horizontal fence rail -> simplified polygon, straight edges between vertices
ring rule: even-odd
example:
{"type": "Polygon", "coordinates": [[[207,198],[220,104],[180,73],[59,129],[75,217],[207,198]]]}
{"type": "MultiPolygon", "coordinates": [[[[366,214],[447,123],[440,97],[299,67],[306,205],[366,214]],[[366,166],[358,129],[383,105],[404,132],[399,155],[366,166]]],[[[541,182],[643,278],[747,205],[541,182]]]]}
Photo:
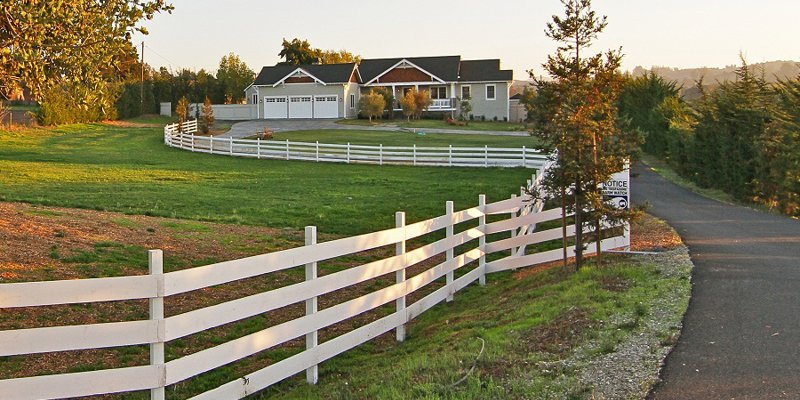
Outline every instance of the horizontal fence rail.
{"type": "Polygon", "coordinates": [[[195,152],[242,157],[322,162],[428,166],[474,167],[521,167],[539,169],[547,162],[548,157],[535,149],[524,147],[519,148],[479,147],[447,147],[397,146],[341,144],[333,144],[253,139],[217,138],[210,136],[197,136],[197,120],[191,120],[180,125],[176,124],[167,125],[164,129],[164,143],[169,146],[195,152]]]}
{"type": "MultiPolygon", "coordinates": [[[[298,338],[306,338],[306,350],[279,360],[257,371],[198,395],[194,399],[240,399],[294,375],[305,372],[308,383],[316,383],[318,364],[392,330],[401,342],[405,337],[405,324],[442,301],[454,301],[455,294],[476,281],[482,284],[487,274],[560,260],[563,249],[535,252],[526,250],[526,246],[561,239],[561,227],[542,229],[541,224],[562,219],[561,209],[543,210],[541,201],[532,201],[522,194],[509,199],[487,204],[481,195],[477,206],[456,211],[448,201],[444,215],[405,225],[405,213],[398,213],[396,228],[324,242],[316,242],[316,227],[307,227],[305,246],[163,274],[163,256],[158,249],[149,252],[150,273],[142,276],[0,284],[0,307],[5,309],[63,304],[149,299],[150,317],[143,320],[0,331],[0,356],[150,344],[150,365],[0,380],[2,399],[64,398],[149,389],[152,399],[163,399],[166,387],[298,338]],[[306,269],[306,280],[274,289],[167,317],[163,313],[165,298],[257,276],[262,276],[295,267],[306,269]],[[306,304],[306,315],[164,362],[164,343],[302,302],[306,304]],[[316,274],[317,263],[391,245],[396,248],[392,255],[322,276],[316,274]],[[387,286],[319,310],[316,304],[317,297],[374,279],[393,275],[395,279],[387,286]],[[317,331],[386,305],[395,307],[390,313],[319,344],[317,331]],[[407,249],[407,241],[437,232],[445,234],[438,239],[407,249]],[[443,285],[406,305],[406,298],[436,281],[443,285]],[[410,267],[433,261],[415,275],[407,276],[410,267]],[[466,222],[470,225],[456,232],[456,225],[466,222]]],[[[617,235],[601,240],[601,249],[629,247],[628,227],[616,228],[617,235]]],[[[541,177],[539,173],[527,185],[537,185],[541,177]]],[[[574,235],[577,227],[569,225],[567,235],[574,235]]],[[[574,256],[575,247],[567,248],[568,256],[574,256]]],[[[586,253],[592,253],[596,246],[588,245],[586,253]]]]}

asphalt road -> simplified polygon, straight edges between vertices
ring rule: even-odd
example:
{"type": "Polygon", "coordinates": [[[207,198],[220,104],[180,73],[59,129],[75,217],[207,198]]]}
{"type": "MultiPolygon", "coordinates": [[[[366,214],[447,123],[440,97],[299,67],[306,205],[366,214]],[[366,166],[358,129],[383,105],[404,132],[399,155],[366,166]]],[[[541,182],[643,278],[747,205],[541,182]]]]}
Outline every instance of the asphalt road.
{"type": "Polygon", "coordinates": [[[692,296],[678,343],[667,359],[662,374],[663,383],[659,384],[649,398],[658,399],[800,399],[800,221],[714,201],[672,184],[641,165],[636,165],[632,185],[633,204],[651,203],[650,213],[665,220],[677,230],[689,248],[694,265],[692,296]]]}

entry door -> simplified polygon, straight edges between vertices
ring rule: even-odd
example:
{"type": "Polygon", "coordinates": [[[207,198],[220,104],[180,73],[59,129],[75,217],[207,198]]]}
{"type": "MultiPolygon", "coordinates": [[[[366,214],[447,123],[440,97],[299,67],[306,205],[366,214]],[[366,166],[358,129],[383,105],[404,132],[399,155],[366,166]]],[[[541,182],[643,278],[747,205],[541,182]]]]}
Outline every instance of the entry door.
{"type": "Polygon", "coordinates": [[[323,96],[315,96],[314,101],[314,118],[338,118],[339,114],[338,109],[339,109],[338,96],[336,95],[327,95],[323,96]]]}
{"type": "Polygon", "coordinates": [[[290,96],[289,99],[289,111],[288,118],[312,118],[313,116],[312,96],[290,96]]]}
{"type": "Polygon", "coordinates": [[[287,114],[288,110],[287,105],[287,98],[284,96],[270,96],[264,98],[264,119],[283,119],[287,118],[287,114]]]}

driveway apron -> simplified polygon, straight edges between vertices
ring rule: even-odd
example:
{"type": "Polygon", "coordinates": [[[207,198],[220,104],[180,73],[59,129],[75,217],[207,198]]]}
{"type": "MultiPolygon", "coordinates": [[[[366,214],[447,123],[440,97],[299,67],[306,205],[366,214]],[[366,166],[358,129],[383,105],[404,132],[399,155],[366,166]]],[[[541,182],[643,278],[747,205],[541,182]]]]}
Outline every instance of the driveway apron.
{"type": "Polygon", "coordinates": [[[648,200],[651,204],[649,212],[665,220],[677,230],[689,248],[694,263],[692,296],[678,343],[667,359],[662,374],[663,381],[651,394],[651,399],[800,399],[800,221],[708,199],[671,183],[641,165],[636,165],[632,184],[633,202],[639,205],[648,200]]]}

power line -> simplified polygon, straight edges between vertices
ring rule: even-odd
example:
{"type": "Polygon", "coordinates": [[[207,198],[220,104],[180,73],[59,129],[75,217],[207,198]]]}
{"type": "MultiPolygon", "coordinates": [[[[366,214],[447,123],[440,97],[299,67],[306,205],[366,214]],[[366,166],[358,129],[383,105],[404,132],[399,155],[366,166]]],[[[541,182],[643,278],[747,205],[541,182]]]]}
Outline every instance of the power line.
{"type": "Polygon", "coordinates": [[[172,66],[173,62],[171,60],[157,52],[153,48],[146,44],[143,46],[148,49],[154,54],[166,61],[169,67],[170,71],[174,68],[172,66]]]}

